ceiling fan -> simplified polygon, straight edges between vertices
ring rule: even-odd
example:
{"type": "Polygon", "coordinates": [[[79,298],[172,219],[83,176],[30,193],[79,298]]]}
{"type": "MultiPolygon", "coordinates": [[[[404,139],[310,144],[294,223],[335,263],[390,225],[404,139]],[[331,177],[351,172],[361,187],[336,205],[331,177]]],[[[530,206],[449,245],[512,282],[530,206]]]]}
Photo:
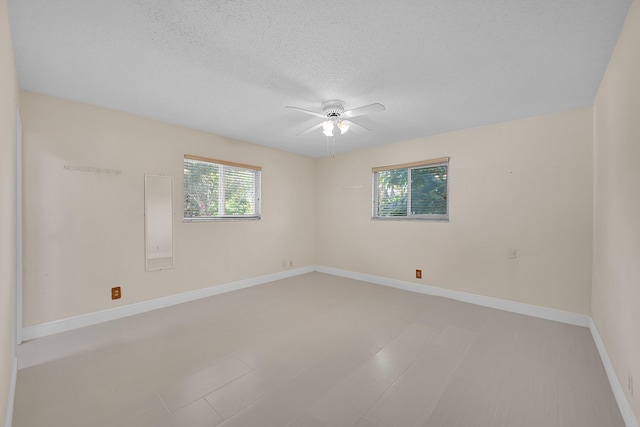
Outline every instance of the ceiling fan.
{"type": "Polygon", "coordinates": [[[345,111],[344,106],[344,102],[340,100],[335,99],[326,101],[321,104],[322,113],[291,106],[284,107],[292,109],[323,119],[323,121],[297,134],[297,136],[309,133],[322,127],[324,134],[328,137],[333,136],[333,130],[337,127],[342,135],[351,128],[368,131],[371,130],[351,120],[352,118],[372,113],[385,111],[385,106],[379,103],[375,103],[345,111]]]}

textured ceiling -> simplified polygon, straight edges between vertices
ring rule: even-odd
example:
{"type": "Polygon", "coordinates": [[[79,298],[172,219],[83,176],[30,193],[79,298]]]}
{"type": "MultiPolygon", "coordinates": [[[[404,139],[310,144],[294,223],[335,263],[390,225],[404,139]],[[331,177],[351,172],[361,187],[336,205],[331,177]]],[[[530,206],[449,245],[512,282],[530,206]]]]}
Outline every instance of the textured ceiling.
{"type": "Polygon", "coordinates": [[[301,136],[295,135],[321,120],[284,107],[288,105],[319,111],[323,100],[335,98],[344,100],[346,110],[377,102],[385,104],[387,111],[358,118],[357,122],[372,130],[361,135],[351,131],[335,138],[335,151],[340,152],[521,118],[591,106],[632,0],[385,0],[317,1],[271,0],[8,0],[20,88],[135,114],[314,157],[326,155],[326,139],[320,130],[301,136]]]}

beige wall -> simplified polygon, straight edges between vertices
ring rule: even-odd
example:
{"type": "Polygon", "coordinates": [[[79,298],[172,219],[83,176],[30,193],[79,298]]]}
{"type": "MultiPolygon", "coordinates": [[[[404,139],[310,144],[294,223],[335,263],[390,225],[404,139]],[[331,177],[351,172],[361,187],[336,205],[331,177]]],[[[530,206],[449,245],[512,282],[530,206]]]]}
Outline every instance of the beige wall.
{"type": "Polygon", "coordinates": [[[317,161],[317,263],[327,266],[585,314],[590,314],[592,205],[592,109],[576,111],[510,122],[373,148],[317,161]],[[450,222],[371,221],[372,167],[429,159],[450,156],[450,222]],[[508,259],[509,248],[517,249],[517,259],[508,259]],[[415,279],[415,269],[423,269],[423,280],[415,279]]]}
{"type": "Polygon", "coordinates": [[[629,11],[626,22],[599,90],[594,107],[594,227],[592,316],[604,342],[618,377],[634,411],[636,419],[640,420],[640,1],[636,0],[629,11]],[[635,394],[631,396],[628,389],[628,374],[633,374],[635,381],[635,394]]]}
{"type": "Polygon", "coordinates": [[[315,176],[313,159],[150,120],[127,114],[22,91],[20,103],[24,140],[24,325],[28,326],[207,287],[282,271],[282,259],[293,260],[294,268],[314,264],[314,197],[312,192],[315,176]],[[262,219],[258,221],[182,223],[183,193],[183,154],[190,154],[263,166],[262,219]],[[144,173],[164,174],[174,177],[175,269],[145,272],[144,255],[144,173]],[[94,167],[121,170],[120,175],[67,171],[65,165],[94,167]],[[110,287],[122,285],[122,300],[110,300],[110,287]]]}
{"type": "MultiPolygon", "coordinates": [[[[21,93],[21,111],[24,127],[24,304],[24,322],[27,326],[280,271],[282,259],[294,259],[295,267],[316,264],[592,315],[625,390],[629,373],[636,376],[636,396],[627,395],[636,415],[640,419],[640,285],[640,190],[640,45],[640,0],[634,2],[593,108],[516,121],[384,146],[316,160],[112,111],[30,93],[21,93]],[[188,153],[263,166],[263,220],[254,222],[182,223],[182,155],[188,153]],[[450,156],[450,222],[371,221],[371,167],[450,156]],[[143,174],[160,173],[175,177],[175,269],[156,272],[144,272],[143,174]],[[122,170],[120,176],[66,171],[64,165],[101,167],[122,170]],[[123,287],[123,298],[113,303],[108,290],[117,284],[123,287]],[[518,259],[508,259],[509,248],[517,249],[518,259]],[[413,278],[416,268],[423,269],[423,280],[413,278]]],[[[0,256],[0,416],[5,414],[12,355],[14,258],[13,151],[16,82],[5,0],[0,0],[0,256]]]]}
{"type": "Polygon", "coordinates": [[[7,405],[10,388],[14,347],[15,313],[15,296],[14,292],[15,270],[15,130],[15,111],[17,104],[17,85],[13,53],[9,28],[8,13],[6,0],[0,0],[0,423],[4,424],[7,411],[7,405]]]}

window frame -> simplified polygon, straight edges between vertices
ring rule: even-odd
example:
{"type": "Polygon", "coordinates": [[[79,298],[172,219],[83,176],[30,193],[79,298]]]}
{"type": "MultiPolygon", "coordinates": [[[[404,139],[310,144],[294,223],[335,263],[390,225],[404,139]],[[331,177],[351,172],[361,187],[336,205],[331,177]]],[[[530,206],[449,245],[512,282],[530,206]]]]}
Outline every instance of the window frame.
{"type": "Polygon", "coordinates": [[[378,221],[420,221],[443,222],[449,222],[450,206],[450,157],[444,157],[429,160],[400,164],[377,167],[372,168],[372,208],[371,219],[378,221]],[[410,214],[411,204],[411,178],[410,171],[416,169],[422,169],[426,167],[437,167],[440,166],[445,166],[447,175],[446,182],[445,198],[446,202],[446,214],[410,214]],[[403,216],[382,216],[377,214],[379,202],[378,177],[379,172],[394,170],[403,170],[407,169],[407,214],[403,216]]]}
{"type": "MultiPolygon", "coordinates": [[[[262,215],[261,203],[262,171],[262,167],[234,162],[192,155],[183,155],[183,222],[208,222],[231,221],[247,221],[260,220],[262,215]],[[209,163],[213,165],[222,167],[223,172],[225,167],[229,168],[252,171],[254,174],[254,199],[255,213],[250,215],[231,215],[185,217],[184,201],[186,190],[185,186],[184,165],[186,160],[191,160],[200,162],[209,163]]],[[[224,197],[224,187],[219,197],[224,197]]]]}

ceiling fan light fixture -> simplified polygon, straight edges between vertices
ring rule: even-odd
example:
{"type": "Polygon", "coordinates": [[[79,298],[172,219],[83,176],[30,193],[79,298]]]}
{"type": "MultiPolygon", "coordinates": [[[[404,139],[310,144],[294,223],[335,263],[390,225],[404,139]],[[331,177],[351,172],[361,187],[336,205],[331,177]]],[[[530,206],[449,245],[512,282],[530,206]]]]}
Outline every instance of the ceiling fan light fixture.
{"type": "Polygon", "coordinates": [[[323,126],[323,132],[327,137],[333,136],[333,131],[334,125],[333,121],[329,120],[327,120],[323,123],[322,128],[323,126]]]}
{"type": "Polygon", "coordinates": [[[292,106],[286,106],[285,108],[297,110],[306,114],[323,119],[322,121],[299,133],[296,135],[303,135],[317,130],[321,127],[323,134],[327,137],[334,137],[334,128],[337,127],[342,135],[346,133],[351,128],[363,131],[370,131],[371,129],[352,121],[352,118],[378,112],[385,111],[385,106],[379,103],[375,103],[348,110],[345,110],[343,101],[334,99],[323,102],[321,105],[322,109],[322,113],[292,106]]]}
{"type": "Polygon", "coordinates": [[[340,129],[341,133],[341,134],[345,134],[349,129],[349,124],[341,121],[338,124],[338,128],[340,129]]]}

